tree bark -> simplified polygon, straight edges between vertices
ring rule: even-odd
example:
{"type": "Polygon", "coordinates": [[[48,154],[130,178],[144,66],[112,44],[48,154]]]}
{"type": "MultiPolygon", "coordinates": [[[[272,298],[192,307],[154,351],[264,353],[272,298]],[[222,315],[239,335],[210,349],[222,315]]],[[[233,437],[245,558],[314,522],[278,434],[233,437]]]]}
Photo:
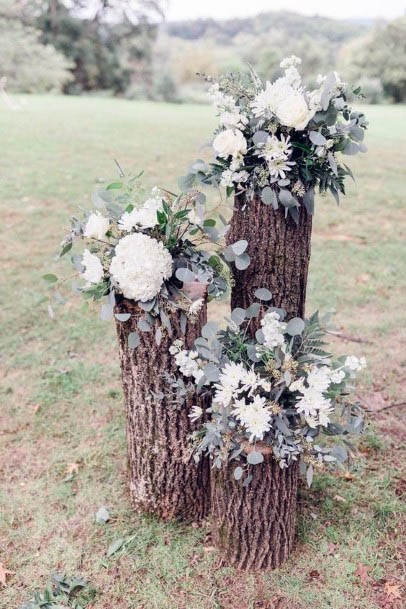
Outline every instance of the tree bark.
{"type": "Polygon", "coordinates": [[[192,348],[194,340],[199,336],[207,317],[207,305],[203,306],[195,320],[188,319],[185,336],[180,330],[180,313],[177,309],[168,313],[172,328],[172,335],[157,321],[151,332],[140,332],[137,327],[138,320],[145,315],[135,302],[123,298],[116,306],[115,313],[131,313],[131,318],[125,322],[116,321],[126,411],[127,445],[131,498],[136,511],[156,516],[164,520],[178,519],[190,522],[204,518],[208,513],[210,501],[210,467],[207,459],[201,459],[197,464],[193,459],[189,436],[195,428],[188,415],[192,406],[203,402],[194,392],[188,395],[184,404],[180,401],[165,375],[176,372],[174,359],[168,350],[175,339],[183,339],[187,349],[192,348]],[[138,332],[141,344],[135,349],[128,348],[128,337],[131,332],[138,332]],[[155,331],[158,326],[162,330],[162,340],[160,346],[155,343],[155,331]]]}
{"type": "Polygon", "coordinates": [[[247,240],[248,244],[247,252],[251,258],[249,267],[242,271],[235,269],[233,274],[235,283],[231,296],[231,307],[248,308],[254,300],[254,293],[257,288],[268,288],[272,294],[272,306],[285,309],[287,319],[304,315],[307,279],[310,256],[310,247],[312,218],[303,206],[299,209],[299,222],[297,226],[289,215],[285,219],[285,210],[281,207],[276,211],[270,206],[266,205],[257,197],[249,201],[242,195],[235,198],[235,208],[227,238],[229,244],[241,239],[247,240]]]}
{"type": "Polygon", "coordinates": [[[264,462],[251,467],[253,478],[249,485],[244,487],[241,480],[235,480],[233,474],[237,461],[231,461],[221,469],[212,470],[212,487],[211,500],[213,523],[213,542],[220,550],[221,554],[228,563],[242,570],[256,570],[278,567],[288,558],[294,544],[296,523],[298,476],[299,467],[297,462],[283,470],[271,455],[264,455],[264,462]]]}
{"type": "MultiPolygon", "coordinates": [[[[294,544],[296,521],[299,464],[295,463],[282,470],[268,447],[263,450],[264,462],[250,467],[253,478],[248,486],[244,487],[241,480],[235,480],[233,473],[238,462],[232,461],[221,470],[212,471],[212,495],[213,537],[228,562],[241,569],[251,570],[277,567],[287,559],[294,544]]],[[[242,239],[249,241],[247,251],[251,258],[250,266],[244,271],[235,270],[231,299],[232,307],[248,308],[255,299],[254,293],[257,288],[268,288],[272,294],[271,306],[286,310],[286,320],[297,316],[304,317],[307,278],[310,255],[312,219],[302,205],[299,211],[299,222],[297,226],[290,217],[286,218],[283,207],[276,210],[266,205],[258,198],[248,201],[241,195],[236,197],[235,208],[227,240],[229,244],[242,239]]],[[[260,319],[254,319],[250,329],[253,334],[260,325],[260,319]]]]}

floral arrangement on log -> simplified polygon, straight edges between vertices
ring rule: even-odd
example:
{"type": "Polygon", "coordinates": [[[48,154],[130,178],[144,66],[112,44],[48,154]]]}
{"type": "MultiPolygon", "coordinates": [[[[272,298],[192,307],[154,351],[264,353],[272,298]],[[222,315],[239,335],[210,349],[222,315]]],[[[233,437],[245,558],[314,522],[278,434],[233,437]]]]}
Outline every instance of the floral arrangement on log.
{"type": "Polygon", "coordinates": [[[200,391],[212,395],[212,405],[205,414],[200,406],[196,406],[189,416],[198,421],[204,413],[202,427],[194,434],[195,454],[199,457],[208,453],[213,461],[213,466],[219,468],[231,461],[235,462],[234,478],[248,485],[252,478],[250,467],[264,462],[264,454],[271,454],[283,470],[300,459],[300,467],[310,487],[314,471],[347,460],[348,435],[361,432],[363,425],[362,410],[350,397],[354,377],[366,366],[365,358],[346,356],[335,358],[325,350],[326,329],[316,313],[306,320],[297,317],[285,322],[283,310],[265,306],[271,295],[267,289],[258,289],[255,297],[261,300],[247,309],[234,309],[226,329],[221,330],[211,321],[203,327],[202,336],[195,341],[195,349],[187,352],[178,341],[171,348],[181,375],[191,378],[200,391]],[[249,330],[252,320],[261,317],[261,326],[252,339],[249,330]],[[331,443],[333,435],[342,438],[340,443],[331,443]],[[328,437],[328,443],[322,443],[322,436],[328,437]]]}
{"type": "MultiPolygon", "coordinates": [[[[122,171],[120,181],[110,183],[92,196],[97,211],[86,211],[81,219],[71,218],[71,229],[61,244],[60,258],[70,252],[77,241],[85,242],[84,250],[70,256],[78,280],[71,285],[74,291],[82,294],[85,299],[99,301],[104,299],[101,309],[101,318],[107,320],[115,316],[118,321],[126,322],[131,314],[114,313],[114,305],[120,297],[135,301],[145,314],[138,324],[139,330],[149,332],[158,317],[165,328],[170,324],[166,310],[180,309],[182,326],[186,326],[187,318],[198,313],[206,296],[210,299],[221,297],[227,291],[230,259],[244,268],[249,264],[245,241],[226,247],[227,262],[220,247],[220,242],[227,229],[225,223],[220,229],[216,228],[216,220],[205,217],[205,195],[197,190],[178,195],[154,187],[148,195],[142,187],[141,174],[126,177],[122,171]],[[203,249],[209,243],[209,249],[203,249]]],[[[58,287],[65,281],[52,274],[47,274],[43,278],[54,286],[54,302],[63,303],[58,287]]],[[[132,333],[129,338],[132,347],[136,347],[139,341],[138,333],[132,333]]],[[[49,305],[50,315],[54,313],[49,305]]]]}
{"type": "Polygon", "coordinates": [[[338,203],[340,193],[345,194],[345,177],[352,174],[351,170],[338,155],[353,155],[367,150],[362,141],[368,124],[363,113],[352,109],[348,101],[361,92],[359,88],[352,91],[339,77],[335,71],[317,78],[320,87],[309,91],[303,84],[298,68],[302,60],[294,55],[283,60],[280,65],[284,72],[282,76],[273,82],[264,83],[252,68],[249,75],[231,75],[223,77],[216,81],[210,77],[205,78],[210,83],[209,94],[219,116],[219,124],[212,143],[215,155],[214,161],[208,164],[200,160],[194,163],[181,181],[183,188],[191,187],[200,182],[226,187],[227,195],[245,193],[248,199],[259,196],[265,204],[277,209],[281,205],[297,222],[299,206],[303,203],[309,213],[313,213],[315,189],[322,193],[330,191],[338,203]]]}

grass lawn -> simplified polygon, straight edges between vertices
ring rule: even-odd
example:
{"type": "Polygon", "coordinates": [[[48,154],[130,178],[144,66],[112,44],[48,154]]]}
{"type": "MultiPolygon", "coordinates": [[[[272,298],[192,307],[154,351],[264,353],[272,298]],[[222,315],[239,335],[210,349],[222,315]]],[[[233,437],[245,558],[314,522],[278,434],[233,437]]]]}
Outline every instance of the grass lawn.
{"type": "MultiPolygon", "coordinates": [[[[369,154],[350,159],[358,184],[348,184],[348,195],[338,210],[332,198],[321,198],[317,204],[307,309],[337,310],[337,325],[345,337],[335,339],[335,350],[367,355],[370,369],[358,394],[372,414],[352,472],[318,477],[312,490],[302,489],[298,547],[284,568],[261,574],[242,574],[224,566],[209,540],[208,529],[170,525],[138,518],[131,511],[126,488],[124,416],[114,331],[74,295],[51,321],[43,305],[37,305],[45,290],[41,277],[46,271],[61,270],[52,259],[71,215],[78,206],[90,206],[90,194],[98,180],[115,176],[114,157],[127,169],[145,169],[148,182],[173,188],[188,162],[202,155],[201,146],[207,141],[215,121],[210,107],[133,102],[111,99],[32,96],[24,98],[24,108],[16,113],[0,105],[1,265],[0,318],[1,322],[0,447],[0,562],[11,572],[2,588],[0,568],[0,608],[18,608],[38,590],[43,590],[55,571],[85,578],[98,590],[89,607],[96,609],[382,609],[401,608],[402,474],[404,431],[400,421],[404,404],[406,358],[402,351],[406,311],[401,297],[405,279],[404,216],[406,137],[404,107],[366,107],[371,126],[367,139],[369,154]],[[112,517],[108,525],[95,524],[94,513],[102,506],[108,506],[112,517]],[[108,547],[117,539],[125,540],[120,549],[109,557],[108,547]]],[[[211,313],[219,317],[221,306],[211,313]]]]}

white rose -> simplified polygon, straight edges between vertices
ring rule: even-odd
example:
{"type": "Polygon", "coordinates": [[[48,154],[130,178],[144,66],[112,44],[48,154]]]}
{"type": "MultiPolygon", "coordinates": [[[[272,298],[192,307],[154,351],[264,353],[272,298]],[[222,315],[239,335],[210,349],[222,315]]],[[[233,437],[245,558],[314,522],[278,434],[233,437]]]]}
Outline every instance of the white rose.
{"type": "Polygon", "coordinates": [[[105,237],[106,233],[109,229],[110,223],[109,219],[104,217],[100,212],[90,213],[90,215],[84,230],[84,236],[88,238],[92,238],[96,239],[101,240],[105,237]]]}
{"type": "Polygon", "coordinates": [[[236,157],[240,154],[245,154],[247,150],[247,143],[241,131],[237,130],[226,129],[218,134],[213,141],[213,146],[218,155],[223,158],[227,158],[230,156],[236,157]]]}
{"type": "Polygon", "coordinates": [[[288,126],[298,130],[303,130],[307,125],[315,113],[315,109],[310,109],[303,95],[298,92],[294,92],[279,103],[275,111],[282,125],[288,126]]]}

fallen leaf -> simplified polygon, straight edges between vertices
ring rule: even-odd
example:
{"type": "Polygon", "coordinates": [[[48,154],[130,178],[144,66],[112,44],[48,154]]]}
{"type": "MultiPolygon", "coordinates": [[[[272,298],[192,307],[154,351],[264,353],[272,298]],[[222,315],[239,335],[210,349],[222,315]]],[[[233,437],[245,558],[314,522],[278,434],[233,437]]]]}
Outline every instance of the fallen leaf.
{"type": "Polygon", "coordinates": [[[11,571],[10,570],[6,569],[3,563],[0,563],[0,585],[4,587],[7,585],[7,576],[12,575],[15,573],[11,571]]]}
{"type": "Polygon", "coordinates": [[[106,507],[101,507],[97,512],[95,515],[95,519],[98,524],[105,524],[109,521],[110,517],[110,513],[106,507]]]}
{"type": "Polygon", "coordinates": [[[349,481],[353,481],[355,479],[355,475],[348,471],[345,471],[342,475],[343,478],[349,481]]]}
{"type": "Polygon", "coordinates": [[[402,595],[400,587],[400,585],[395,582],[387,581],[384,585],[384,590],[386,594],[389,598],[391,600],[402,600],[402,595]]]}
{"type": "Polygon", "coordinates": [[[370,569],[370,567],[365,565],[360,562],[359,561],[356,571],[354,572],[354,576],[358,578],[363,585],[365,585],[369,582],[370,578],[368,572],[370,569]]]}
{"type": "Polygon", "coordinates": [[[339,495],[336,495],[332,498],[336,501],[346,503],[347,501],[346,499],[339,495]]]}

